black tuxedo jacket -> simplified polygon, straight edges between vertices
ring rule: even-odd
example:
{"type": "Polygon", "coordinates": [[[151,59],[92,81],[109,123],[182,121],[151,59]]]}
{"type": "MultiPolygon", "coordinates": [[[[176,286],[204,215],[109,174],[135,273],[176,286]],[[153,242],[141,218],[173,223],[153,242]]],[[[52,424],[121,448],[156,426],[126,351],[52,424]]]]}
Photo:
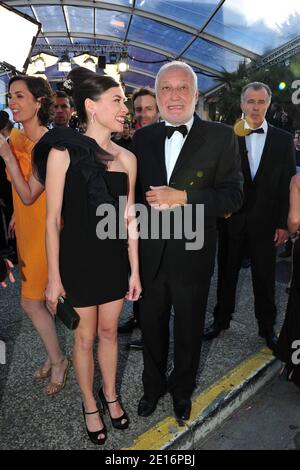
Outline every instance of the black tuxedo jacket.
{"type": "Polygon", "coordinates": [[[289,186],[291,178],[296,173],[293,138],[292,135],[282,130],[271,125],[268,125],[268,130],[261,160],[256,175],[252,181],[245,138],[239,138],[239,144],[244,180],[244,201],[241,209],[228,220],[229,233],[234,234],[246,231],[247,235],[256,238],[273,238],[277,228],[287,229],[287,221],[289,206],[289,186]]]}
{"type": "Polygon", "coordinates": [[[192,219],[195,217],[196,204],[204,204],[204,245],[202,249],[196,250],[186,250],[186,238],[166,240],[161,238],[157,239],[140,239],[140,262],[141,274],[143,282],[153,279],[157,273],[166,244],[173,254],[174,264],[174,277],[180,278],[183,283],[208,279],[213,271],[216,240],[216,217],[237,211],[242,205],[242,177],[237,140],[231,128],[222,124],[203,121],[195,115],[193,125],[180,152],[168,185],[165,162],[165,122],[147,126],[137,131],[133,139],[133,150],[137,157],[138,167],[138,178],[137,185],[141,200],[150,210],[145,198],[145,193],[153,186],[167,185],[175,189],[186,190],[188,203],[192,205],[193,211],[192,219]]]}

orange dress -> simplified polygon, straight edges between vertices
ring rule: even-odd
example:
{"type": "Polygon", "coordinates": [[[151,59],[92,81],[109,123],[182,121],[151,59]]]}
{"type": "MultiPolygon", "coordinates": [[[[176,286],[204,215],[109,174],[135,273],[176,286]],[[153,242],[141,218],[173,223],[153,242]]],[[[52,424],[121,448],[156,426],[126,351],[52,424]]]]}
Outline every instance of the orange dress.
{"type": "MultiPolygon", "coordinates": [[[[21,273],[21,294],[23,298],[34,300],[45,300],[45,290],[47,283],[47,263],[45,241],[46,205],[45,192],[42,193],[33,204],[29,205],[24,204],[12,184],[14,210],[16,225],[16,231],[19,265],[21,273]]],[[[31,153],[35,143],[28,139],[23,132],[17,129],[13,129],[11,133],[9,142],[12,150],[18,162],[22,175],[27,182],[32,174],[31,153]]]]}

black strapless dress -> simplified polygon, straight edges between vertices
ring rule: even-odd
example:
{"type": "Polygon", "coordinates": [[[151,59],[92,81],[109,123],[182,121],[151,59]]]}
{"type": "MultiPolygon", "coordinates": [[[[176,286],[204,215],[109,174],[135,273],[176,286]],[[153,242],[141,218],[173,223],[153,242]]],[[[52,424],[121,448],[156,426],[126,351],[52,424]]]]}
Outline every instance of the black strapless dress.
{"type": "Polygon", "coordinates": [[[74,307],[86,307],[105,303],[123,298],[127,292],[129,267],[128,260],[127,239],[120,238],[118,224],[123,222],[123,205],[119,207],[119,196],[127,196],[128,186],[128,177],[126,173],[105,171],[105,167],[101,160],[101,150],[95,141],[70,129],[55,129],[46,133],[35,147],[33,155],[35,171],[41,181],[45,181],[47,158],[50,148],[68,148],[70,155],[70,163],[66,176],[62,209],[63,225],[60,238],[60,254],[59,258],[61,279],[68,298],[74,307]],[[107,204],[116,214],[116,232],[111,238],[99,239],[96,232],[97,226],[103,217],[97,216],[96,212],[100,204],[107,204]]]}
{"type": "Polygon", "coordinates": [[[300,308],[300,241],[298,238],[293,248],[293,275],[285,319],[278,340],[275,352],[275,356],[286,364],[287,376],[291,375],[290,380],[293,381],[300,389],[300,308]]]}

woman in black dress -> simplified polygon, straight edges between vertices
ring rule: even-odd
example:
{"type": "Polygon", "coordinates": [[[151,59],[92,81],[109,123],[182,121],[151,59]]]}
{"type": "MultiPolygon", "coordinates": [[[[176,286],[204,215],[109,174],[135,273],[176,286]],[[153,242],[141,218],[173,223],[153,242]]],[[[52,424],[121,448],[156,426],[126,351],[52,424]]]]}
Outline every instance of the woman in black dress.
{"type": "Polygon", "coordinates": [[[40,180],[46,180],[47,217],[46,240],[48,263],[48,285],[46,291],[46,299],[51,310],[55,311],[59,295],[66,295],[81,318],[75,333],[73,360],[76,375],[82,394],[82,403],[87,433],[94,444],[103,444],[107,436],[106,427],[98,410],[93,391],[94,370],[93,349],[95,338],[99,336],[98,358],[102,376],[103,387],[98,391],[103,409],[107,408],[113,426],[118,429],[128,428],[129,420],[116,394],[116,376],[118,349],[117,340],[117,325],[125,297],[129,300],[137,300],[141,292],[138,263],[138,244],[136,234],[135,217],[128,214],[128,208],[133,205],[136,175],[136,160],[134,155],[111,141],[111,133],[122,131],[127,110],[123,89],[112,77],[100,76],[82,67],[71,71],[64,87],[71,89],[79,119],[87,127],[84,135],[69,128],[58,128],[48,132],[35,148],[36,171],[40,180]],[[105,211],[100,211],[103,203],[115,222],[133,227],[132,237],[122,239],[122,227],[107,238],[100,234],[105,211]],[[124,196],[121,204],[118,196],[124,196]],[[129,264],[131,274],[128,279],[129,264]]]}
{"type": "Polygon", "coordinates": [[[290,290],[286,315],[283,326],[280,333],[275,353],[276,357],[283,361],[286,365],[282,368],[281,374],[286,371],[288,380],[293,381],[300,389],[300,241],[299,237],[300,221],[300,172],[292,178],[290,186],[290,207],[288,219],[288,226],[291,239],[294,243],[293,248],[293,270],[292,281],[290,290]]]}

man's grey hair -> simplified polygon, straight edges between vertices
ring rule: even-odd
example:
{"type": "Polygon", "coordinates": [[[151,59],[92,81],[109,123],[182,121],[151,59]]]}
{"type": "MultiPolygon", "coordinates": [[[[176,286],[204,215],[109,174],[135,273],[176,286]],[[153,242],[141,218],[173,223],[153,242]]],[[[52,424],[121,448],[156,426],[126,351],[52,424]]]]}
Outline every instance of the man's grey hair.
{"type": "Polygon", "coordinates": [[[156,95],[158,91],[158,87],[161,75],[167,70],[173,68],[179,68],[184,70],[188,72],[192,76],[194,84],[195,91],[199,90],[198,89],[198,81],[196,73],[194,71],[191,66],[184,62],[180,61],[173,61],[165,64],[161,67],[157,74],[155,82],[155,87],[156,95]]]}
{"type": "Polygon", "coordinates": [[[252,89],[256,91],[260,90],[265,89],[268,95],[270,104],[272,97],[272,92],[270,88],[267,84],[260,82],[252,82],[244,86],[241,92],[241,103],[244,103],[245,101],[245,95],[247,90],[251,88],[252,89]]]}

